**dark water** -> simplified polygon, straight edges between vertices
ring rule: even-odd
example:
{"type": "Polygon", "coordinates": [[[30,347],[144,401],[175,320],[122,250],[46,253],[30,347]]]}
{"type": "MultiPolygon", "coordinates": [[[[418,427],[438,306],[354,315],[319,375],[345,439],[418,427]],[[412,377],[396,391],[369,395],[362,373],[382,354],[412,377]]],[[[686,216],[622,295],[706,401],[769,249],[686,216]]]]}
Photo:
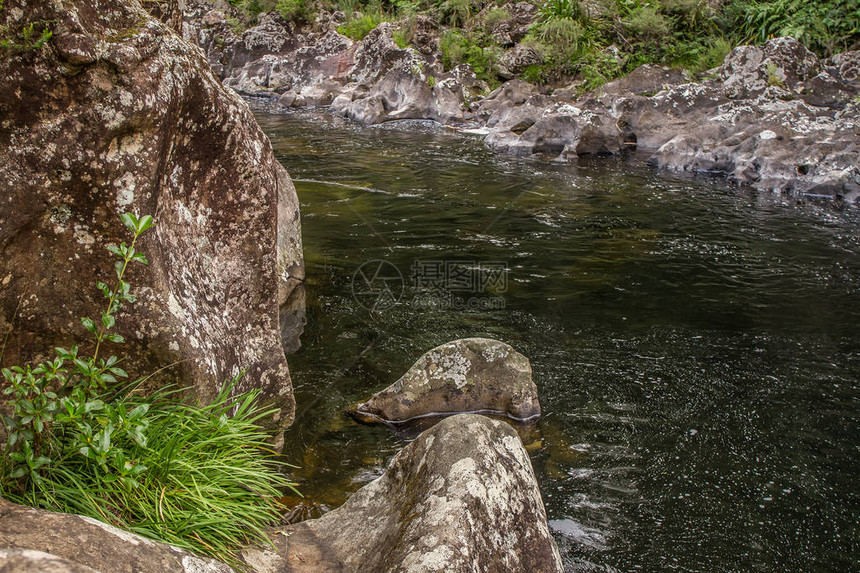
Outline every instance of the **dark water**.
{"type": "MultiPolygon", "coordinates": [[[[488,336],[507,341],[531,359],[545,416],[527,439],[551,522],[568,569],[591,571],[858,571],[860,528],[860,215],[811,205],[801,206],[731,188],[719,180],[674,177],[649,170],[640,158],[587,160],[573,166],[493,156],[475,138],[443,133],[358,128],[324,115],[280,115],[259,111],[258,119],[296,182],[302,210],[308,277],[308,316],[300,350],[289,358],[299,405],[297,423],[287,434],[287,450],[307,499],[297,505],[292,518],[313,516],[341,504],[348,494],[378,475],[406,440],[385,428],[358,425],[342,415],[343,409],[395,381],[426,349],[461,336],[488,336]],[[456,291],[461,309],[429,305],[425,285],[416,285],[413,270],[424,276],[440,261],[480,278],[501,264],[509,270],[477,292],[456,291]],[[352,289],[353,276],[364,262],[386,260],[403,275],[402,294],[396,280],[385,282],[399,301],[388,309],[384,298],[370,311],[379,288],[352,289]]],[[[448,292],[457,285],[449,274],[448,292]]]]}

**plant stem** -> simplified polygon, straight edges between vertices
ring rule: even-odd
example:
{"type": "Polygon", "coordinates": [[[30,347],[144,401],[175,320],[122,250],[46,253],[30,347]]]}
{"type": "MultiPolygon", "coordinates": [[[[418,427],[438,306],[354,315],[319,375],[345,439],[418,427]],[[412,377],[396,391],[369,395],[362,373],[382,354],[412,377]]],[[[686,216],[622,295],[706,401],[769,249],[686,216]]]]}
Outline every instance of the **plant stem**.
{"type": "MultiPolygon", "coordinates": [[[[106,311],[106,315],[111,315],[114,301],[119,290],[125,272],[134,250],[134,246],[139,235],[135,233],[130,246],[123,260],[123,266],[118,276],[117,283],[112,291],[106,311]]],[[[97,338],[97,343],[93,354],[92,361],[94,367],[99,353],[101,343],[107,329],[103,320],[97,338]]]]}

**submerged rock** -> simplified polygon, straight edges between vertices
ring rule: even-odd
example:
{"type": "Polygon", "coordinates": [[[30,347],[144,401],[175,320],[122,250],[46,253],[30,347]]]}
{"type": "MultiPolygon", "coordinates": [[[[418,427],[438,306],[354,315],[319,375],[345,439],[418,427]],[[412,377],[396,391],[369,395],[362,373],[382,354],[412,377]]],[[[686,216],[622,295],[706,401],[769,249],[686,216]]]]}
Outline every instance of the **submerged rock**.
{"type": "Polygon", "coordinates": [[[207,558],[202,558],[167,544],[156,542],[87,517],[46,511],[22,506],[0,499],[0,571],[11,573],[48,572],[65,573],[106,572],[167,573],[232,573],[233,569],[223,563],[207,558]]]}
{"type": "Polygon", "coordinates": [[[416,572],[443,571],[455,573],[479,571],[563,572],[560,556],[550,533],[542,500],[528,456],[515,431],[506,423],[475,415],[459,415],[447,418],[425,432],[395,456],[384,475],[357,491],[344,505],[320,518],[280,529],[273,537],[277,550],[251,548],[245,551],[244,558],[256,571],[328,572],[355,571],[416,572]]]}
{"type": "Polygon", "coordinates": [[[93,283],[114,277],[114,261],[104,246],[129,240],[119,216],[126,211],[153,215],[157,224],[138,243],[151,265],[132,267],[128,278],[140,302],[118,314],[116,331],[128,341],[121,351],[109,344],[105,352],[128,354],[124,369],[144,375],[174,364],[151,383],[180,380],[206,399],[215,395],[225,380],[247,370],[237,389],[262,388],[264,398],[281,407],[280,426],[290,423],[294,409],[290,377],[281,343],[278,306],[286,302],[303,273],[298,203],[294,187],[244,101],[214,78],[202,53],[132,1],[29,2],[8,0],[0,14],[0,24],[14,31],[29,22],[49,23],[54,35],[42,49],[4,50],[0,72],[6,84],[0,94],[0,186],[3,190],[0,212],[0,332],[11,329],[3,363],[19,364],[46,357],[51,348],[87,340],[79,317],[98,318],[106,303],[93,283]]]}
{"type": "Polygon", "coordinates": [[[441,345],[424,354],[399,380],[358,406],[356,415],[366,421],[401,422],[424,416],[449,414],[463,412],[489,411],[504,414],[519,420],[533,419],[540,415],[540,406],[528,359],[505,343],[486,338],[471,338],[458,340],[441,345]]]}

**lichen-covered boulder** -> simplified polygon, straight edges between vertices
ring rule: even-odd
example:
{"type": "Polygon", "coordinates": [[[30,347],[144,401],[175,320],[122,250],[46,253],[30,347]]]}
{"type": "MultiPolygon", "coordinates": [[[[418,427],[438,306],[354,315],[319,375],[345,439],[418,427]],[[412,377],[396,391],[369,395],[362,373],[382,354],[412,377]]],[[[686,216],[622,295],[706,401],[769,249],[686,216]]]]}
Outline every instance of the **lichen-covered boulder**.
{"type": "Polygon", "coordinates": [[[45,45],[5,48],[0,59],[0,143],[0,332],[11,331],[3,359],[6,366],[44,358],[51,348],[88,340],[78,318],[88,316],[98,320],[105,303],[94,281],[111,282],[114,261],[103,247],[129,240],[119,216],[126,211],[153,215],[157,226],[142,237],[138,247],[149,257],[150,266],[133,266],[127,276],[140,301],[118,314],[116,331],[128,341],[122,349],[108,345],[103,352],[128,354],[124,369],[143,375],[172,364],[150,383],[176,381],[193,386],[204,399],[215,395],[225,380],[247,370],[238,389],[262,388],[264,398],[282,407],[279,425],[289,424],[294,409],[290,379],[279,332],[279,309],[303,275],[298,206],[294,188],[246,104],[214,77],[199,49],[186,43],[169,27],[150,17],[137,1],[30,2],[7,0],[0,15],[2,28],[22,42],[21,30],[35,22],[54,34],[45,45]]]}
{"type": "Polygon", "coordinates": [[[561,559],[550,532],[542,500],[527,453],[515,431],[507,423],[469,414],[449,417],[425,432],[395,456],[385,474],[356,492],[344,505],[320,518],[283,528],[274,537],[276,550],[251,548],[245,551],[244,559],[259,572],[291,571],[295,573],[380,571],[394,572],[562,572],[561,559]]]}
{"type": "Polygon", "coordinates": [[[724,92],[730,98],[741,98],[754,97],[766,90],[768,86],[777,83],[790,88],[798,83],[819,73],[821,66],[818,57],[793,37],[781,37],[770,40],[762,46],[747,45],[735,48],[726,58],[719,71],[722,78],[724,92]]]}
{"type": "Polygon", "coordinates": [[[357,418],[367,421],[401,422],[423,416],[482,411],[498,412],[520,420],[536,418],[540,415],[540,406],[528,359],[505,343],[486,338],[470,338],[452,341],[434,348],[425,354],[397,381],[357,407],[357,418]]]}
{"type": "Polygon", "coordinates": [[[0,499],[0,571],[11,573],[29,573],[34,571],[64,573],[110,572],[117,573],[232,573],[233,569],[223,563],[207,558],[202,558],[170,545],[150,540],[87,517],[46,511],[22,506],[0,499]]]}

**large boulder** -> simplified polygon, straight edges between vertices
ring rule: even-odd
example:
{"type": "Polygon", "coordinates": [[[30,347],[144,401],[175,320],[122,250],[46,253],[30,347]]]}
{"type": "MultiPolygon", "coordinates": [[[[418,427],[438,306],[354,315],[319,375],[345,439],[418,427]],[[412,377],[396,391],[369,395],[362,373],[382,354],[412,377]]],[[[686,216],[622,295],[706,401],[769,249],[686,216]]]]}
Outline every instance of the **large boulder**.
{"type": "Polygon", "coordinates": [[[232,573],[233,569],[222,563],[208,558],[202,558],[170,545],[153,541],[90,518],[76,515],[51,512],[22,506],[0,499],[0,571],[7,573],[53,572],[60,573],[87,573],[91,572],[114,573],[232,573]]]}
{"type": "Polygon", "coordinates": [[[486,338],[467,338],[446,343],[427,352],[397,381],[358,406],[356,416],[367,421],[401,422],[429,415],[442,415],[463,412],[489,411],[505,414],[519,420],[533,419],[541,415],[536,387],[531,376],[531,367],[527,358],[505,343],[486,338]]]}
{"type": "Polygon", "coordinates": [[[321,518],[280,529],[274,537],[276,549],[247,549],[244,554],[245,560],[259,572],[290,571],[296,573],[354,571],[417,572],[443,571],[452,573],[525,571],[547,573],[562,571],[561,559],[550,532],[542,500],[527,453],[515,431],[508,424],[481,416],[468,414],[449,417],[422,434],[397,455],[383,475],[354,494],[345,504],[321,518]]]}
{"type": "Polygon", "coordinates": [[[129,355],[124,369],[144,375],[171,364],[152,384],[173,380],[192,385],[204,399],[215,395],[225,380],[247,371],[237,389],[262,388],[264,398],[281,406],[280,426],[290,423],[294,409],[290,379],[279,331],[279,305],[286,303],[303,274],[298,205],[295,190],[246,104],[213,76],[200,50],[184,42],[172,29],[150,17],[136,1],[31,2],[7,0],[0,16],[5,30],[18,31],[36,21],[54,33],[46,45],[4,49],[0,68],[5,84],[0,93],[0,272],[0,331],[11,330],[3,358],[5,365],[45,358],[52,348],[87,341],[79,316],[98,318],[105,303],[94,281],[111,281],[113,260],[103,247],[129,239],[118,215],[126,211],[153,215],[158,224],[139,243],[151,265],[131,267],[129,278],[140,301],[119,313],[116,329],[128,342],[122,349],[109,344],[103,352],[129,355]]]}

